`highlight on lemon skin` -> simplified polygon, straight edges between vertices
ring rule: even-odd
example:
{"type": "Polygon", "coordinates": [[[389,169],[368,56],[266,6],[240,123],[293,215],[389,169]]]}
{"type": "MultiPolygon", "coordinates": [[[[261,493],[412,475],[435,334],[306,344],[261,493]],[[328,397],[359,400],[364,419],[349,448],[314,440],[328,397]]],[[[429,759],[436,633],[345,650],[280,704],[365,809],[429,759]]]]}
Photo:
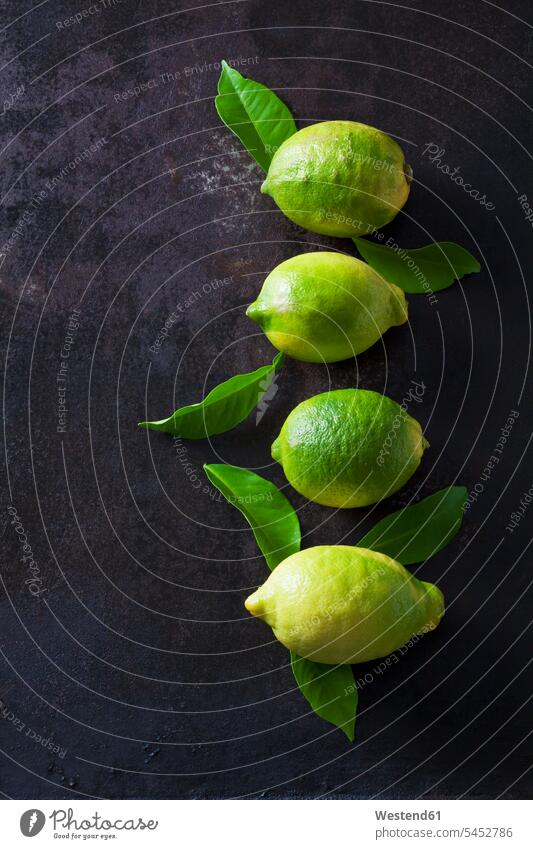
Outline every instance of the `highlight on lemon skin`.
{"type": "Polygon", "coordinates": [[[279,264],[268,275],[256,300],[247,309],[247,316],[258,323],[274,347],[294,358],[302,361],[331,363],[351,358],[363,352],[380,340],[386,331],[407,321],[409,315],[404,291],[385,280],[367,264],[351,256],[337,252],[317,251],[297,255],[279,264]]]}

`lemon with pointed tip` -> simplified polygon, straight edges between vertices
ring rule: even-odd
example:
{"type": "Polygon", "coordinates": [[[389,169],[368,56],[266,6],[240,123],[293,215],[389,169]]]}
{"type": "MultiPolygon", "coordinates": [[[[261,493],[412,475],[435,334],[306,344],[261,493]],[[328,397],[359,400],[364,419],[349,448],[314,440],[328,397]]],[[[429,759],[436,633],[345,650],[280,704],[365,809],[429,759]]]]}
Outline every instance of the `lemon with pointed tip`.
{"type": "Polygon", "coordinates": [[[289,415],[271,449],[272,457],[280,463],[289,482],[301,494],[318,504],[340,508],[362,507],[375,503],[399,490],[411,477],[419,466],[424,451],[428,444],[423,435],[420,424],[408,414],[405,408],[386,396],[376,392],[360,389],[344,389],[318,394],[299,404],[289,415]]]}
{"type": "Polygon", "coordinates": [[[271,196],[284,214],[295,223],[311,231],[331,236],[350,237],[370,232],[383,226],[393,219],[404,205],[409,195],[412,173],[400,145],[385,133],[369,125],[350,121],[329,121],[313,124],[298,131],[281,144],[271,160],[266,179],[261,188],[262,192],[271,196]]]}
{"type": "Polygon", "coordinates": [[[300,656],[325,664],[359,663],[387,656],[404,645],[414,636],[435,629],[444,613],[444,597],[437,586],[417,579],[399,563],[386,555],[363,548],[340,545],[327,545],[309,548],[290,556],[277,566],[263,585],[244,602],[247,610],[270,625],[278,641],[300,656]]]}
{"type": "Polygon", "coordinates": [[[378,341],[387,329],[407,322],[407,302],[402,290],[386,281],[367,264],[353,257],[341,253],[324,251],[299,254],[281,263],[267,276],[257,300],[248,307],[247,315],[259,324],[274,347],[296,359],[311,362],[335,362],[356,356],[378,341]]]}

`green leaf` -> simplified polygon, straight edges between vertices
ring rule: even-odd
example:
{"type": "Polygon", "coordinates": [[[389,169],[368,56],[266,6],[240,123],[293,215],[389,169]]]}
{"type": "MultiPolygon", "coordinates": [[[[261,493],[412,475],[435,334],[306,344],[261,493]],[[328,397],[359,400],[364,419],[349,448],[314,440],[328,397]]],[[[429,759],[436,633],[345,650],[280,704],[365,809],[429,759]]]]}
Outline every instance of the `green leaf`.
{"type": "Polygon", "coordinates": [[[393,513],[376,524],[356,545],[386,554],[404,565],[408,565],[426,560],[445,547],[457,533],[462,523],[464,506],[468,495],[466,488],[461,486],[453,486],[441,490],[413,505],[393,513]]]}
{"type": "Polygon", "coordinates": [[[219,489],[223,496],[241,512],[252,529],[253,533],[270,569],[274,569],[282,560],[300,550],[301,533],[298,517],[287,498],[282,494],[274,484],[251,471],[247,469],[227,464],[205,464],[204,469],[211,483],[219,489]]]}
{"type": "Polygon", "coordinates": [[[302,693],[314,711],[317,715],[340,728],[346,735],[353,742],[355,731],[355,722],[358,700],[358,693],[352,669],[349,665],[332,666],[315,662],[298,656],[291,651],[291,666],[296,681],[302,693]]]}
{"type": "Polygon", "coordinates": [[[257,405],[270,386],[275,375],[281,368],[283,361],[283,354],[278,354],[270,365],[264,366],[252,372],[234,376],[216,387],[199,403],[178,409],[169,417],[163,420],[139,422],[139,427],[162,431],[188,439],[201,439],[229,431],[243,421],[257,405]]]}
{"type": "Polygon", "coordinates": [[[452,242],[434,242],[418,249],[403,249],[398,246],[392,247],[356,236],[353,241],[366,262],[386,280],[396,285],[406,292],[416,294],[430,294],[447,288],[467,274],[480,271],[480,264],[466,249],[452,242]]]}
{"type": "Polygon", "coordinates": [[[267,87],[243,76],[222,60],[222,70],[218,85],[218,95],[215,99],[215,106],[219,116],[223,122],[239,139],[250,154],[266,172],[274,153],[282,143],[297,131],[293,117],[286,105],[267,87]]]}

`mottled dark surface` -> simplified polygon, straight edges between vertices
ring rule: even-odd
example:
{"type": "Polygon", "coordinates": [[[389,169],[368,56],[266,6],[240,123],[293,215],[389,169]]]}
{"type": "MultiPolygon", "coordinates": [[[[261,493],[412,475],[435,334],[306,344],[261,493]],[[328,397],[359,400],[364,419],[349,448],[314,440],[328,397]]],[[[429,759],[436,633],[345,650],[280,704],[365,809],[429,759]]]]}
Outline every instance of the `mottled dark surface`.
{"type": "Polygon", "coordinates": [[[532,485],[530,395],[527,388],[531,330],[526,278],[531,266],[531,224],[518,198],[526,194],[532,204],[528,75],[532,41],[526,1],[445,3],[315,2],[109,2],[68,28],[62,22],[85,4],[47,0],[25,14],[21,1],[2,2],[2,169],[1,266],[7,483],[4,492],[0,605],[1,793],[13,798],[421,797],[519,797],[531,793],[531,632],[531,549],[527,548],[533,510],[523,498],[532,485]],[[219,460],[254,467],[283,487],[283,471],[270,461],[269,446],[290,408],[316,391],[359,384],[403,399],[414,379],[427,387],[415,411],[432,443],[419,472],[401,493],[374,509],[334,513],[285,490],[299,510],[306,544],[355,542],[379,516],[457,480],[475,493],[459,537],[417,573],[443,587],[449,608],[441,626],[361,690],[356,744],[313,715],[295,687],[283,648],[263,625],[244,613],[243,598],[267,573],[242,516],[204,487],[202,462],[219,460]],[[410,297],[410,326],[388,332],[382,345],[331,369],[289,361],[260,425],[252,417],[231,434],[177,448],[170,438],[135,428],[146,412],[157,418],[233,373],[250,370],[272,359],[273,349],[243,312],[273,264],[304,249],[330,245],[353,252],[353,245],[316,236],[292,225],[259,190],[262,173],[218,120],[213,103],[221,57],[280,92],[300,124],[342,117],[375,124],[400,139],[416,172],[411,199],[386,233],[406,247],[437,239],[457,240],[480,258],[483,272],[438,295],[438,304],[410,297]],[[58,372],[72,308],[79,309],[67,364],[65,433],[58,433],[58,372]],[[39,570],[33,587],[8,507],[14,506],[39,570]],[[429,143],[444,150],[439,157],[494,208],[468,194],[427,156],[429,143]],[[497,464],[484,472],[511,411],[519,412],[497,464]],[[177,315],[157,355],[150,348],[172,312],[177,315]],[[516,528],[507,529],[516,512],[524,514],[516,528]]]}

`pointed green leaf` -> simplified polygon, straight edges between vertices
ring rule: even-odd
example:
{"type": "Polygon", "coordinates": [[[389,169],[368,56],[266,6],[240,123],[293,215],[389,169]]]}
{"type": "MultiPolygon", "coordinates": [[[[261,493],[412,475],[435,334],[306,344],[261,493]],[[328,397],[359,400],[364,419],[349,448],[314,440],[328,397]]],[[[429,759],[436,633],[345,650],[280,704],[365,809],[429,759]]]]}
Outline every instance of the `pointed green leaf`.
{"type": "Polygon", "coordinates": [[[188,439],[201,439],[229,431],[243,421],[257,405],[269,388],[275,375],[281,368],[283,361],[283,354],[277,354],[272,363],[249,373],[234,376],[216,387],[199,403],[178,409],[170,416],[164,420],[139,422],[139,427],[162,431],[188,439]]]}
{"type": "Polygon", "coordinates": [[[435,242],[421,248],[409,249],[388,246],[365,238],[356,237],[353,241],[366,262],[386,280],[396,285],[406,292],[416,294],[430,294],[447,288],[467,274],[480,271],[480,264],[466,249],[452,242],[435,242]]]}
{"type": "Polygon", "coordinates": [[[461,486],[453,486],[441,490],[413,505],[393,513],[383,519],[358,541],[357,546],[374,550],[386,554],[404,565],[408,565],[426,560],[446,546],[459,530],[462,522],[464,507],[468,494],[466,488],[461,486]]]}
{"type": "Polygon", "coordinates": [[[227,464],[205,464],[204,469],[211,483],[219,489],[223,496],[241,512],[252,529],[253,533],[270,569],[274,569],[282,560],[299,550],[301,537],[298,517],[288,500],[273,483],[247,469],[227,464]]]}
{"type": "Polygon", "coordinates": [[[287,106],[267,87],[243,76],[222,60],[222,70],[218,85],[219,94],[215,99],[215,106],[221,120],[238,138],[251,155],[266,172],[274,153],[283,142],[297,131],[294,120],[287,106]]]}
{"type": "Polygon", "coordinates": [[[291,666],[296,681],[302,693],[314,711],[317,715],[340,728],[346,735],[351,742],[355,734],[355,723],[358,700],[358,693],[352,669],[349,665],[334,666],[318,663],[299,656],[291,652],[291,666]]]}

